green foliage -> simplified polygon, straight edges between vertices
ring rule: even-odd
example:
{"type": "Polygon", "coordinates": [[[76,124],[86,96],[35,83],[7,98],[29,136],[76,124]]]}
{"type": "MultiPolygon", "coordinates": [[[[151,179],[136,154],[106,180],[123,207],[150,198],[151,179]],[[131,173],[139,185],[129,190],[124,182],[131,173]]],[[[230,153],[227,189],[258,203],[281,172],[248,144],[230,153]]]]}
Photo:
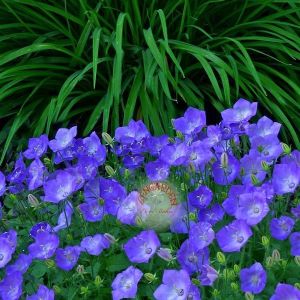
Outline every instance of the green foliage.
{"type": "MultiPolygon", "coordinates": [[[[170,120],[176,116],[178,111],[189,105],[200,108],[206,107],[211,112],[229,107],[237,98],[242,97],[260,102],[260,110],[285,125],[284,138],[299,147],[300,105],[299,65],[300,49],[299,25],[300,7],[298,2],[265,0],[260,1],[220,0],[205,1],[201,0],[150,0],[143,1],[133,0],[104,0],[100,1],[86,0],[43,1],[39,0],[1,0],[0,19],[0,118],[2,125],[0,136],[3,150],[0,162],[2,163],[8,150],[14,146],[15,136],[38,135],[44,132],[49,133],[53,128],[71,123],[79,123],[84,135],[99,127],[103,131],[110,131],[132,118],[142,118],[155,134],[170,133],[170,120]]],[[[23,143],[19,139],[17,146],[21,147],[23,143]]]]}

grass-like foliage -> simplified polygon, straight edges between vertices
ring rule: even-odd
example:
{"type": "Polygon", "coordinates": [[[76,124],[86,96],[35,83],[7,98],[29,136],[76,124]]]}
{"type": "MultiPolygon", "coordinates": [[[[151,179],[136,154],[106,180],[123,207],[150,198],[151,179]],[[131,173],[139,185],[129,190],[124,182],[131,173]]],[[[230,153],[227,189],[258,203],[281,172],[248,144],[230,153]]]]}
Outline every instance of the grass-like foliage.
{"type": "Polygon", "coordinates": [[[132,118],[142,118],[147,126],[156,134],[170,133],[170,120],[177,115],[177,111],[188,105],[201,108],[208,104],[210,109],[219,111],[232,105],[232,99],[242,97],[259,101],[262,112],[272,114],[272,118],[284,124],[283,138],[299,146],[300,113],[298,64],[300,43],[299,30],[300,5],[293,1],[199,1],[175,0],[127,1],[47,0],[2,0],[0,12],[0,120],[5,125],[1,128],[0,137],[3,148],[1,159],[2,163],[15,135],[39,135],[44,132],[49,133],[54,126],[64,126],[68,123],[80,123],[84,136],[97,127],[104,131],[111,131],[121,124],[125,124],[132,118]]]}

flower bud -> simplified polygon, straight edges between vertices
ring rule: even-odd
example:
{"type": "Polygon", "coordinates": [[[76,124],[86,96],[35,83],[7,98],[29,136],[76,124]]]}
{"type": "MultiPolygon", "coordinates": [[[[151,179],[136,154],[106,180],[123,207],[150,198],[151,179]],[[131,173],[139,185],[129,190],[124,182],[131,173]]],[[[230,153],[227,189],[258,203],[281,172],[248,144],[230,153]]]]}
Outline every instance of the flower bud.
{"type": "Polygon", "coordinates": [[[17,200],[17,196],[14,194],[9,194],[9,199],[13,201],[16,201],[17,200]]]}
{"type": "Polygon", "coordinates": [[[56,266],[54,261],[50,259],[49,259],[45,260],[46,267],[47,266],[50,270],[50,268],[54,268],[56,266]]]}
{"type": "Polygon", "coordinates": [[[212,296],[215,297],[219,297],[220,293],[220,291],[216,289],[215,288],[212,292],[212,296]]]}
{"type": "Polygon", "coordinates": [[[291,152],[291,147],[284,143],[281,143],[281,144],[284,154],[289,155],[291,152]]]}
{"type": "Polygon", "coordinates": [[[253,174],[251,174],[251,181],[253,185],[258,185],[260,183],[257,177],[253,174]]]}
{"type": "Polygon", "coordinates": [[[217,252],[216,257],[217,257],[217,261],[222,265],[225,265],[226,261],[226,259],[225,255],[221,252],[217,252]]]}
{"type": "Polygon", "coordinates": [[[85,269],[83,265],[78,265],[76,268],[76,272],[81,275],[85,273],[85,269]]]}
{"type": "Polygon", "coordinates": [[[228,166],[228,154],[225,152],[224,151],[221,155],[221,168],[226,169],[228,166]]]}
{"type": "Polygon", "coordinates": [[[73,239],[72,235],[68,233],[66,236],[67,243],[68,242],[74,241],[73,240],[73,239]]]}
{"type": "Polygon", "coordinates": [[[107,173],[110,177],[113,177],[115,174],[116,173],[114,169],[109,165],[105,165],[105,169],[107,173]]]}
{"type": "Polygon", "coordinates": [[[266,260],[266,264],[267,268],[271,268],[274,264],[274,260],[273,257],[267,257],[266,260]]]}
{"type": "Polygon", "coordinates": [[[300,283],[296,283],[294,284],[295,288],[296,288],[300,290],[300,283]]]}
{"type": "Polygon", "coordinates": [[[295,263],[299,266],[300,266],[300,256],[295,256],[294,259],[295,263]]]}
{"type": "Polygon", "coordinates": [[[149,273],[145,273],[144,276],[146,280],[150,283],[154,282],[157,278],[155,274],[149,273]]]}
{"type": "Polygon", "coordinates": [[[144,224],[143,220],[140,216],[136,216],[135,221],[136,225],[142,227],[144,224]]]}
{"type": "Polygon", "coordinates": [[[125,169],[124,172],[124,178],[126,179],[130,177],[130,170],[129,169],[125,169]]]}
{"type": "Polygon", "coordinates": [[[117,239],[112,235],[108,233],[105,233],[104,236],[107,240],[109,240],[110,243],[113,244],[117,242],[117,239]]]}
{"type": "Polygon", "coordinates": [[[184,138],[182,133],[180,131],[176,131],[176,135],[179,139],[183,140],[183,138],[184,138]]]}
{"type": "Polygon", "coordinates": [[[272,257],[274,262],[279,262],[281,258],[280,253],[277,249],[274,249],[272,253],[272,257]]]}
{"type": "Polygon", "coordinates": [[[262,161],[261,164],[262,169],[267,172],[270,170],[270,167],[266,161],[262,161]]]}
{"type": "Polygon", "coordinates": [[[235,292],[237,292],[239,290],[239,286],[236,282],[232,282],[231,285],[232,290],[235,292]]]}
{"type": "Polygon", "coordinates": [[[104,132],[103,131],[102,136],[103,140],[109,145],[112,146],[113,144],[113,139],[108,133],[104,132]]]}
{"type": "Polygon", "coordinates": [[[159,248],[157,252],[157,254],[158,256],[166,261],[168,261],[168,262],[173,260],[173,255],[172,257],[171,250],[168,248],[159,248]]]}
{"type": "Polygon", "coordinates": [[[59,286],[55,285],[54,284],[53,289],[55,293],[56,294],[60,294],[61,292],[61,288],[59,286]]]}
{"type": "Polygon", "coordinates": [[[270,247],[269,246],[270,241],[268,237],[266,236],[262,236],[262,245],[266,248],[270,247]]]}
{"type": "Polygon", "coordinates": [[[87,295],[89,291],[88,287],[81,287],[80,290],[80,294],[85,295],[86,293],[87,295]]]}
{"type": "Polygon", "coordinates": [[[48,168],[52,165],[51,159],[50,159],[47,157],[46,156],[43,160],[45,166],[48,168]]]}
{"type": "Polygon", "coordinates": [[[103,287],[103,279],[101,279],[101,278],[98,274],[95,278],[94,283],[97,288],[101,287],[102,285],[103,287]]]}
{"type": "Polygon", "coordinates": [[[37,198],[33,195],[32,194],[28,194],[27,198],[28,200],[29,205],[34,208],[37,208],[39,206],[39,202],[37,198]]]}
{"type": "Polygon", "coordinates": [[[254,299],[254,295],[252,293],[248,292],[246,292],[245,295],[245,299],[248,300],[253,300],[254,299]]]}
{"type": "Polygon", "coordinates": [[[240,272],[240,266],[236,264],[235,264],[233,268],[234,272],[237,274],[241,273],[240,272]]]}
{"type": "Polygon", "coordinates": [[[191,212],[190,211],[189,216],[190,221],[195,221],[197,218],[197,216],[195,212],[191,212]]]}

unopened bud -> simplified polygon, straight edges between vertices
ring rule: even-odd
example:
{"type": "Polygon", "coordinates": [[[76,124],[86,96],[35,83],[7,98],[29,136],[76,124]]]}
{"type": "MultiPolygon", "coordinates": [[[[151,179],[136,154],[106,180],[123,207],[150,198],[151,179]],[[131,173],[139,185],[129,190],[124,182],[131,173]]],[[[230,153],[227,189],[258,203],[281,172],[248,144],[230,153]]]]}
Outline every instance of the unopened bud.
{"type": "Polygon", "coordinates": [[[274,259],[271,257],[267,257],[266,260],[266,264],[267,268],[271,268],[274,264],[274,259]]]}
{"type": "Polygon", "coordinates": [[[39,202],[37,198],[33,195],[31,194],[30,193],[27,197],[29,205],[34,208],[37,208],[39,206],[39,202]]]}
{"type": "Polygon", "coordinates": [[[182,140],[184,139],[182,138],[184,138],[182,133],[180,131],[176,131],[176,136],[182,140]]]}
{"type": "Polygon", "coordinates": [[[51,159],[50,159],[47,157],[46,156],[43,160],[45,166],[48,168],[52,165],[51,159]]]}
{"type": "Polygon", "coordinates": [[[215,288],[212,292],[213,297],[219,297],[220,293],[220,291],[216,289],[215,288]]]}
{"type": "Polygon", "coordinates": [[[17,200],[17,196],[14,194],[9,194],[9,199],[13,201],[16,201],[17,200]]]}
{"type": "Polygon", "coordinates": [[[226,169],[228,166],[228,154],[225,152],[224,151],[221,155],[221,168],[226,169]]]}
{"type": "Polygon", "coordinates": [[[239,286],[236,282],[232,282],[231,285],[232,290],[236,292],[239,290],[239,286]]]}
{"type": "Polygon", "coordinates": [[[142,227],[144,224],[143,219],[139,216],[138,215],[135,219],[136,226],[137,225],[142,227]]]}
{"type": "Polygon", "coordinates": [[[233,280],[235,278],[235,274],[233,270],[228,269],[224,269],[223,272],[223,276],[225,280],[233,280]]]}
{"type": "Polygon", "coordinates": [[[236,264],[233,266],[234,273],[235,272],[237,274],[241,273],[240,272],[240,266],[236,264]]]}
{"type": "Polygon", "coordinates": [[[81,287],[80,290],[80,294],[85,295],[86,293],[87,295],[89,291],[88,287],[81,287]]]}
{"type": "Polygon", "coordinates": [[[251,174],[251,181],[253,185],[258,185],[260,183],[257,177],[253,174],[251,174]]]}
{"type": "Polygon", "coordinates": [[[61,292],[61,288],[59,286],[55,285],[54,284],[53,289],[55,293],[56,294],[60,294],[61,292]]]}
{"type": "Polygon", "coordinates": [[[266,248],[268,248],[270,241],[268,237],[266,236],[262,236],[262,245],[266,248]]]}
{"type": "Polygon", "coordinates": [[[261,164],[262,169],[267,172],[268,170],[269,172],[270,167],[266,161],[262,161],[261,164]]]}
{"type": "Polygon", "coordinates": [[[195,212],[191,212],[190,211],[189,216],[190,221],[195,221],[197,218],[197,216],[195,212]]]}
{"type": "Polygon", "coordinates": [[[155,274],[149,273],[145,273],[144,276],[146,280],[150,283],[154,282],[157,278],[155,274]]]}
{"type": "Polygon", "coordinates": [[[254,299],[254,295],[252,293],[248,292],[246,292],[245,295],[245,299],[248,300],[253,300],[254,299]]]}
{"type": "Polygon", "coordinates": [[[107,173],[110,177],[113,177],[114,176],[116,172],[115,171],[111,166],[107,165],[105,165],[105,169],[107,173]]]}
{"type": "Polygon", "coordinates": [[[103,140],[109,145],[111,145],[109,146],[113,145],[113,139],[108,133],[104,132],[103,131],[102,136],[103,140]]]}
{"type": "Polygon", "coordinates": [[[168,261],[168,262],[173,260],[173,255],[172,257],[171,250],[168,248],[159,248],[157,252],[157,255],[161,258],[166,261],[168,261]]]}
{"type": "Polygon", "coordinates": [[[201,282],[196,278],[192,278],[192,283],[197,286],[200,287],[201,286],[201,282]]]}
{"type": "Polygon", "coordinates": [[[124,172],[124,178],[126,179],[130,177],[130,170],[129,169],[125,169],[124,172]]]}
{"type": "Polygon", "coordinates": [[[284,154],[289,155],[291,152],[291,147],[284,143],[281,143],[281,144],[284,154]]]}
{"type": "Polygon", "coordinates": [[[117,239],[112,235],[108,233],[105,233],[104,236],[111,244],[113,244],[117,242],[117,239]]]}
{"type": "Polygon", "coordinates": [[[103,287],[103,280],[98,274],[95,278],[94,283],[97,288],[101,287],[102,285],[103,287]]]}
{"type": "Polygon", "coordinates": [[[300,266],[300,256],[295,256],[294,259],[295,263],[299,266],[300,266]]]}
{"type": "Polygon", "coordinates": [[[300,290],[300,283],[296,283],[294,284],[295,288],[296,288],[300,290]]]}
{"type": "Polygon", "coordinates": [[[72,235],[68,233],[66,236],[67,243],[68,242],[74,241],[73,240],[73,236],[72,235]]]}
{"type": "Polygon", "coordinates": [[[50,269],[50,268],[54,268],[56,266],[54,261],[50,259],[47,259],[45,262],[46,266],[50,269]]]}
{"type": "Polygon", "coordinates": [[[103,198],[99,198],[98,201],[99,205],[102,206],[105,204],[105,200],[103,198]]]}
{"type": "Polygon", "coordinates": [[[225,253],[219,252],[217,252],[216,257],[217,257],[217,261],[222,265],[224,265],[226,262],[226,258],[224,254],[225,253]]]}
{"type": "Polygon", "coordinates": [[[276,249],[274,249],[272,253],[272,257],[274,262],[279,262],[281,258],[280,252],[276,249]]]}
{"type": "Polygon", "coordinates": [[[76,272],[81,275],[85,273],[85,269],[83,265],[78,265],[76,268],[76,272]]]}

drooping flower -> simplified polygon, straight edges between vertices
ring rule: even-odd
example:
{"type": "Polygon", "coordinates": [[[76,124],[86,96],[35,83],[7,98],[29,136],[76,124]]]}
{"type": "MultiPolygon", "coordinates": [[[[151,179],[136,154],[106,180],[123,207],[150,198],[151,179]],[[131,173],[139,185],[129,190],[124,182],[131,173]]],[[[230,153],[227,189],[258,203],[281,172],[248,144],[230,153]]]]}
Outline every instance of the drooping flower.
{"type": "Polygon", "coordinates": [[[82,249],[88,253],[88,254],[97,256],[101,254],[102,251],[110,246],[110,242],[104,235],[100,234],[97,234],[93,236],[88,236],[84,238],[82,240],[80,245],[82,249]]]}
{"type": "Polygon", "coordinates": [[[137,121],[131,120],[127,126],[122,127],[118,127],[115,132],[115,140],[123,144],[131,144],[135,142],[139,142],[144,139],[150,136],[150,134],[144,123],[141,120],[137,121]]]}
{"type": "Polygon", "coordinates": [[[20,154],[14,165],[14,170],[10,173],[8,174],[6,178],[9,183],[13,186],[10,186],[10,188],[11,192],[16,193],[20,191],[22,187],[19,186],[25,181],[27,175],[27,171],[25,163],[24,163],[22,154],[20,154]]]}
{"type": "Polygon", "coordinates": [[[224,121],[229,124],[234,123],[238,123],[242,122],[249,121],[251,117],[252,117],[256,114],[257,108],[257,102],[250,103],[250,102],[244,99],[239,99],[233,106],[233,108],[231,108],[224,110],[221,114],[224,121]]]}
{"type": "Polygon", "coordinates": [[[258,294],[262,292],[266,285],[267,277],[266,271],[264,269],[262,265],[258,262],[257,262],[248,268],[245,268],[240,271],[241,286],[241,290],[245,292],[250,292],[254,294],[258,294]]]}
{"type": "Polygon", "coordinates": [[[223,219],[224,213],[224,211],[221,205],[217,204],[214,204],[211,208],[201,209],[199,211],[198,216],[198,220],[201,222],[207,222],[211,224],[212,226],[214,225],[223,219]]]}
{"type": "Polygon", "coordinates": [[[54,179],[47,180],[44,184],[44,192],[45,194],[44,201],[49,202],[57,203],[65,199],[73,193],[76,189],[76,177],[75,177],[69,172],[62,170],[58,170],[60,171],[56,171],[55,175],[56,175],[54,179]]]}
{"type": "Polygon", "coordinates": [[[218,278],[219,274],[213,267],[207,264],[204,264],[201,269],[201,274],[200,272],[199,279],[200,281],[203,286],[212,286],[215,280],[218,278]]]}
{"type": "Polygon", "coordinates": [[[173,257],[171,253],[171,249],[167,248],[159,248],[156,253],[159,257],[166,261],[168,261],[168,262],[173,260],[173,257]]]}
{"type": "Polygon", "coordinates": [[[287,216],[282,216],[279,218],[273,218],[270,223],[270,230],[272,237],[279,240],[283,240],[287,239],[289,235],[293,229],[295,222],[293,219],[287,216]]]}
{"type": "Polygon", "coordinates": [[[141,203],[139,193],[135,191],[133,191],[122,201],[120,206],[118,210],[117,216],[118,220],[125,224],[131,225],[135,225],[136,223],[136,219],[139,215],[142,219],[145,219],[149,212],[150,208],[148,205],[144,204],[141,203]]]}
{"type": "Polygon", "coordinates": [[[290,235],[291,250],[291,254],[294,256],[300,256],[300,232],[295,232],[290,235]]]}
{"type": "Polygon", "coordinates": [[[160,245],[160,242],[154,230],[146,230],[148,231],[143,231],[136,236],[127,241],[124,247],[125,252],[131,262],[138,263],[148,262],[150,258],[154,255],[157,249],[160,245]]]}
{"type": "Polygon", "coordinates": [[[199,249],[190,239],[186,239],[181,245],[180,248],[177,252],[177,259],[180,264],[181,268],[185,270],[190,274],[192,274],[201,270],[202,266],[202,265],[210,263],[209,262],[209,251],[208,247],[202,248],[204,249],[199,249]]]}
{"type": "Polygon", "coordinates": [[[285,299],[290,300],[299,300],[300,298],[300,290],[289,284],[278,283],[276,287],[275,292],[270,299],[271,300],[281,300],[285,299]]]}
{"type": "Polygon", "coordinates": [[[68,246],[63,249],[64,248],[58,248],[56,251],[56,263],[58,267],[66,271],[72,270],[75,265],[76,265],[79,258],[81,252],[81,248],[78,246],[68,246]]]}
{"type": "Polygon", "coordinates": [[[28,169],[28,189],[31,190],[37,189],[39,187],[43,185],[44,177],[44,173],[46,169],[44,165],[40,160],[39,158],[35,158],[37,159],[33,160],[28,169]]]}
{"type": "Polygon", "coordinates": [[[171,166],[178,166],[183,164],[187,161],[188,150],[187,146],[183,143],[176,143],[178,144],[168,145],[162,148],[160,155],[160,159],[171,166]]]}
{"type": "Polygon", "coordinates": [[[101,221],[105,213],[103,204],[100,204],[98,200],[94,200],[87,203],[83,203],[79,205],[80,210],[82,213],[85,220],[89,222],[96,222],[101,221]]]}
{"type": "Polygon", "coordinates": [[[25,158],[30,159],[34,159],[39,158],[47,151],[48,145],[48,136],[45,134],[44,134],[37,138],[31,138],[29,139],[28,148],[29,149],[25,150],[23,154],[24,154],[25,158]]]}
{"type": "Polygon", "coordinates": [[[300,180],[300,169],[297,165],[290,163],[288,164],[279,164],[275,165],[273,172],[273,177],[272,181],[274,188],[276,194],[282,195],[286,193],[293,193],[299,184],[300,180]]]}
{"type": "Polygon", "coordinates": [[[246,221],[242,220],[236,220],[225,226],[217,232],[216,237],[218,243],[223,252],[231,252],[240,251],[241,248],[245,245],[248,240],[252,235],[252,231],[249,225],[247,225],[246,221]]]}
{"type": "Polygon", "coordinates": [[[77,134],[77,126],[75,126],[69,129],[65,128],[60,128],[57,132],[54,139],[49,142],[49,146],[53,152],[57,152],[63,150],[72,145],[72,143],[77,134]]]}
{"type": "Polygon", "coordinates": [[[189,107],[184,114],[184,116],[177,119],[173,119],[173,124],[175,129],[187,135],[195,134],[199,133],[206,124],[206,117],[205,112],[192,107],[189,107]]]}
{"type": "Polygon", "coordinates": [[[210,244],[211,244],[215,237],[215,234],[210,223],[206,222],[200,222],[193,224],[190,229],[189,238],[194,244],[197,249],[202,249],[206,247],[210,244]]]}
{"type": "Polygon", "coordinates": [[[145,165],[145,170],[148,178],[153,181],[158,181],[167,179],[169,175],[169,165],[164,162],[160,160],[155,160],[157,161],[150,162],[145,165]]]}
{"type": "Polygon", "coordinates": [[[16,300],[20,298],[22,293],[23,276],[22,276],[21,272],[17,271],[4,277],[2,281],[0,283],[0,295],[3,300],[16,300]]]}
{"type": "Polygon", "coordinates": [[[54,295],[55,297],[54,291],[52,289],[48,289],[46,286],[42,285],[40,285],[38,290],[37,293],[30,296],[27,296],[26,300],[42,300],[40,299],[47,300],[54,300],[54,295]]]}
{"type": "Polygon", "coordinates": [[[113,290],[112,292],[113,300],[117,300],[125,298],[135,298],[136,296],[137,290],[137,286],[139,282],[143,275],[143,274],[139,269],[135,268],[132,265],[125,270],[117,275],[111,285],[113,290]]]}
{"type": "Polygon", "coordinates": [[[72,216],[74,211],[73,207],[70,201],[67,201],[65,206],[63,210],[59,215],[57,224],[53,229],[54,232],[57,232],[61,230],[66,228],[71,225],[72,216]]]}
{"type": "Polygon", "coordinates": [[[31,255],[27,255],[22,253],[23,254],[20,254],[16,261],[12,264],[6,267],[6,274],[9,275],[17,271],[22,273],[22,274],[26,273],[32,262],[32,258],[31,255]]]}
{"type": "Polygon", "coordinates": [[[234,181],[238,175],[240,168],[240,164],[238,160],[233,156],[232,155],[228,155],[228,161],[225,166],[221,161],[217,161],[213,164],[212,169],[214,179],[217,184],[222,185],[227,185],[234,181]]]}
{"type": "Polygon", "coordinates": [[[192,192],[191,191],[188,195],[189,204],[196,208],[202,209],[208,206],[210,203],[212,199],[213,195],[212,191],[206,186],[199,186],[197,189],[192,192]]]}
{"type": "Polygon", "coordinates": [[[269,212],[269,208],[264,194],[257,192],[252,192],[254,193],[249,193],[241,194],[239,198],[239,201],[237,209],[235,213],[235,217],[240,220],[245,220],[248,225],[255,225],[261,221],[267,214],[269,212]]]}
{"type": "Polygon", "coordinates": [[[154,295],[155,299],[159,300],[163,299],[167,299],[186,300],[191,286],[191,281],[188,272],[184,270],[165,270],[163,276],[163,280],[162,278],[163,283],[156,289],[153,295],[154,295]]]}
{"type": "Polygon", "coordinates": [[[32,257],[33,258],[42,259],[40,260],[48,259],[53,256],[59,244],[59,239],[56,234],[47,232],[38,232],[35,238],[35,242],[31,244],[28,248],[29,252],[32,257]]]}

